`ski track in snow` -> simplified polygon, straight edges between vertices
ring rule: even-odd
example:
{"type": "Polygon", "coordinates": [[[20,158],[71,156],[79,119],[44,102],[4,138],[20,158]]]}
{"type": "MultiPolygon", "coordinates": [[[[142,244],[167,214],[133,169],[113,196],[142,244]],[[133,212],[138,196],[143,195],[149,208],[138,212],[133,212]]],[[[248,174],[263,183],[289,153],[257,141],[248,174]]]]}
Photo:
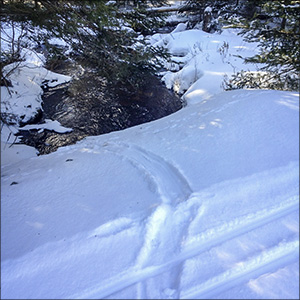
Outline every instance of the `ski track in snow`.
{"type": "Polygon", "coordinates": [[[180,299],[209,299],[229,289],[242,284],[267,272],[273,272],[280,268],[296,261],[299,257],[299,241],[291,241],[293,242],[279,244],[279,246],[274,247],[233,268],[211,279],[180,294],[180,299]]]}
{"type": "MultiPolygon", "coordinates": [[[[161,203],[147,219],[142,222],[144,229],[144,242],[139,252],[134,266],[117,275],[99,283],[100,284],[78,294],[73,295],[69,298],[105,298],[137,283],[137,298],[150,298],[147,294],[147,280],[161,274],[167,277],[169,286],[163,286],[165,291],[171,291],[173,295],[160,295],[175,298],[204,298],[211,297],[235,286],[267,272],[274,271],[287,263],[296,261],[299,256],[299,242],[295,241],[279,244],[253,257],[248,261],[243,262],[242,265],[229,270],[197,286],[181,292],[177,287],[180,280],[185,261],[193,258],[210,249],[219,245],[226,241],[240,236],[276,220],[284,217],[299,210],[298,195],[287,199],[282,198],[282,202],[273,207],[252,213],[221,225],[206,232],[190,237],[187,241],[189,225],[201,212],[203,200],[201,194],[193,193],[188,182],[178,169],[160,157],[135,145],[130,145],[122,143],[112,143],[105,145],[105,150],[116,154],[129,161],[155,183],[157,192],[161,199],[161,203]],[[168,238],[171,234],[173,239],[168,238]]],[[[125,219],[125,224],[130,225],[130,221],[125,219]]],[[[273,183],[269,183],[269,189],[273,183]]]]}
{"type": "MultiPolygon", "coordinates": [[[[143,245],[138,255],[136,262],[136,266],[141,270],[150,265],[157,264],[161,264],[177,251],[177,245],[181,243],[182,237],[188,229],[188,221],[191,217],[192,210],[187,210],[182,219],[174,218],[176,204],[183,203],[189,198],[192,193],[192,189],[185,178],[177,168],[153,153],[135,145],[121,144],[113,144],[108,151],[112,151],[128,160],[154,182],[158,194],[161,199],[161,203],[146,221],[145,225],[145,237],[143,245]],[[168,233],[177,227],[179,231],[174,230],[172,243],[167,239],[168,233]],[[156,258],[154,253],[164,253],[156,258]],[[181,221],[181,226],[178,226],[178,221],[181,221]]],[[[138,298],[142,299],[147,297],[145,281],[141,281],[138,285],[138,298]]],[[[175,285],[177,281],[177,273],[170,270],[168,277],[168,283],[175,285]]]]}
{"type": "MultiPolygon", "coordinates": [[[[180,284],[186,262],[228,241],[239,237],[277,220],[299,211],[299,195],[280,195],[278,200],[274,206],[243,215],[197,234],[191,234],[190,228],[204,212],[212,197],[210,190],[206,191],[194,192],[191,188],[189,183],[179,169],[161,157],[136,145],[114,142],[110,142],[102,145],[101,149],[114,154],[129,162],[140,171],[150,186],[155,186],[155,193],[160,198],[161,202],[146,219],[138,221],[123,217],[108,222],[88,233],[88,237],[108,238],[113,239],[126,230],[135,230],[139,226],[143,232],[144,240],[132,265],[128,268],[80,292],[69,296],[70,299],[96,299],[108,297],[136,284],[137,299],[153,298],[153,293],[163,298],[178,298],[182,299],[199,298],[212,298],[223,292],[268,272],[274,272],[290,263],[297,261],[299,256],[299,241],[292,240],[280,242],[258,253],[252,253],[248,258],[223,273],[217,275],[195,286],[182,289],[180,284]],[[155,289],[153,292],[153,279],[155,283],[155,289]]],[[[264,175],[258,178],[265,180],[265,187],[261,190],[253,189],[253,178],[257,181],[257,176],[251,177],[241,183],[248,193],[255,193],[255,197],[264,198],[269,195],[275,185],[293,183],[293,175],[265,178],[264,175]]],[[[56,265],[46,259],[41,268],[45,270],[60,268],[60,264],[63,260],[58,259],[56,265]]],[[[277,171],[293,174],[296,163],[292,164],[277,171]]],[[[26,277],[30,272],[31,276],[35,271],[23,268],[22,275],[26,277]]],[[[238,192],[233,188],[230,193],[231,198],[238,198],[238,192]]],[[[81,260],[80,255],[74,259],[81,260]]],[[[39,267],[37,271],[42,271],[39,267]]]]}
{"type": "Polygon", "coordinates": [[[157,191],[161,199],[162,203],[169,204],[174,204],[181,201],[185,201],[190,195],[192,191],[187,181],[178,169],[157,155],[138,146],[134,145],[129,145],[124,143],[112,144],[106,144],[106,151],[112,152],[117,155],[121,156],[121,157],[130,161],[132,165],[140,170],[156,185],[157,191]]]}
{"type": "MultiPolygon", "coordinates": [[[[167,272],[171,269],[189,259],[193,258],[206,251],[221,244],[226,241],[240,236],[278,219],[288,215],[299,210],[299,205],[297,197],[294,197],[288,201],[269,210],[258,211],[255,215],[244,216],[244,218],[231,224],[224,224],[217,229],[218,234],[209,239],[204,232],[203,243],[196,242],[200,239],[196,237],[194,241],[182,249],[181,253],[177,253],[174,257],[170,256],[166,261],[160,264],[141,268],[137,265],[122,273],[115,277],[109,278],[109,280],[100,283],[99,286],[89,289],[86,292],[74,295],[69,298],[104,298],[136,283],[144,282],[148,279],[160,274],[167,272]]],[[[296,261],[299,255],[299,242],[295,241],[289,243],[280,245],[264,253],[258,255],[248,262],[245,262],[244,268],[238,268],[231,270],[227,273],[216,278],[194,289],[181,293],[180,298],[204,297],[212,296],[213,291],[217,294],[240,283],[240,280],[246,281],[265,272],[274,271],[290,262],[296,261]]]]}

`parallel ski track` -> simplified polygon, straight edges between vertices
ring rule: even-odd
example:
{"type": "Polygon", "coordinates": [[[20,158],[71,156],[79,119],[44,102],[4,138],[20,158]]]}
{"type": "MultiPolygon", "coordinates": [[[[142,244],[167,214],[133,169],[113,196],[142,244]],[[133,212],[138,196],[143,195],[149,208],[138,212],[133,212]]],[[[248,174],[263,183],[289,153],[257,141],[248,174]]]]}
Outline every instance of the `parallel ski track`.
{"type": "Polygon", "coordinates": [[[186,291],[183,291],[180,295],[180,299],[210,299],[229,289],[247,282],[251,279],[259,277],[259,276],[269,272],[273,272],[280,268],[299,260],[299,241],[294,241],[287,243],[272,248],[261,254],[254,257],[248,261],[244,262],[241,266],[236,267],[229,270],[220,275],[210,279],[209,280],[186,291]]]}
{"type": "MultiPolygon", "coordinates": [[[[138,282],[144,281],[150,278],[168,271],[173,267],[188,259],[195,257],[208,250],[226,241],[242,235],[299,210],[299,205],[298,198],[295,196],[284,203],[268,210],[264,210],[248,218],[243,218],[240,222],[236,222],[229,227],[225,225],[216,230],[216,235],[212,238],[205,241],[204,243],[194,242],[186,246],[180,254],[162,264],[150,266],[141,269],[137,266],[133,267],[117,276],[112,277],[105,281],[103,281],[93,288],[88,289],[82,293],[70,296],[71,299],[86,298],[94,299],[104,298],[110,295],[126,288],[138,282]]],[[[272,250],[269,250],[270,254],[265,260],[264,252],[258,256],[260,263],[257,264],[249,263],[249,267],[238,273],[233,272],[226,281],[222,280],[217,281],[213,284],[208,284],[201,287],[203,288],[196,288],[183,293],[180,297],[185,298],[193,297],[196,295],[204,298],[211,294],[213,290],[216,292],[224,290],[236,285],[241,280],[249,280],[254,274],[258,274],[262,271],[266,270],[273,270],[279,267],[284,263],[294,261],[297,257],[299,246],[295,241],[290,247],[286,247],[281,251],[275,251],[276,255],[272,255],[272,250]]]]}

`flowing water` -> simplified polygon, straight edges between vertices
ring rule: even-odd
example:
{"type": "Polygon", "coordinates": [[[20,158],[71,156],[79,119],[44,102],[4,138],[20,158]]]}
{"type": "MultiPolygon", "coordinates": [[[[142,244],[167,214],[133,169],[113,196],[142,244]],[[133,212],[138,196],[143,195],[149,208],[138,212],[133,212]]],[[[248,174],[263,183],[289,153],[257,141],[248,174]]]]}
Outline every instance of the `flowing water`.
{"type": "MultiPolygon", "coordinates": [[[[120,90],[116,93],[112,88],[108,86],[103,78],[89,70],[79,77],[66,84],[52,88],[45,88],[43,98],[43,113],[40,122],[46,119],[58,120],[63,126],[74,129],[72,132],[62,134],[47,130],[40,132],[36,130],[20,130],[19,134],[23,143],[35,147],[39,152],[39,154],[46,154],[55,151],[59,147],[75,143],[85,137],[104,134],[113,131],[120,130],[154,120],[171,114],[182,108],[183,104],[180,98],[164,86],[160,79],[154,76],[147,77],[147,84],[137,92],[132,94],[119,92],[120,90]]],[[[62,64],[59,69],[53,71],[73,75],[78,71],[78,65],[62,64]]]]}

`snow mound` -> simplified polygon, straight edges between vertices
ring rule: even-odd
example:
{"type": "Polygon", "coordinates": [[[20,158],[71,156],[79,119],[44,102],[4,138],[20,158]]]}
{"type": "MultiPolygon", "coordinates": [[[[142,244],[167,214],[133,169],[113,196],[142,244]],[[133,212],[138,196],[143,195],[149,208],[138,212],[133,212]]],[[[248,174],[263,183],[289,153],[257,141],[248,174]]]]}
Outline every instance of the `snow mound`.
{"type": "Polygon", "coordinates": [[[173,63],[166,64],[167,71],[163,74],[162,80],[168,88],[173,89],[176,93],[181,94],[188,105],[207,99],[223,91],[223,84],[225,76],[229,77],[233,74],[241,70],[252,71],[257,71],[256,65],[251,64],[245,65],[243,58],[255,55],[258,49],[256,43],[248,43],[244,41],[242,37],[238,35],[239,30],[227,29],[220,33],[209,34],[203,31],[194,29],[190,30],[183,30],[187,27],[185,23],[180,23],[173,32],[166,34],[156,34],[151,37],[150,42],[153,46],[158,46],[167,48],[171,54],[173,63]]]}

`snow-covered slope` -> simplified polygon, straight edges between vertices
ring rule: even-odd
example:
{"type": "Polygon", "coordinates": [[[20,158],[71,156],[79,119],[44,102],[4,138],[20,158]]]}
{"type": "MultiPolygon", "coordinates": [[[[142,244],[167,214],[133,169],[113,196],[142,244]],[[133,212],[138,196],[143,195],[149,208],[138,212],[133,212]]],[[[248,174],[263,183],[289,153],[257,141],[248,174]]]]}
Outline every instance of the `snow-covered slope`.
{"type": "Polygon", "coordinates": [[[25,60],[21,62],[16,62],[3,67],[3,75],[7,77],[8,80],[10,80],[11,86],[1,86],[1,112],[6,118],[6,122],[19,125],[21,122],[26,123],[35,117],[42,108],[42,99],[41,97],[43,93],[42,85],[46,84],[51,87],[70,81],[72,77],[52,72],[43,67],[44,61],[44,57],[28,49],[23,49],[22,56],[25,60]]]}
{"type": "Polygon", "coordinates": [[[82,298],[87,299],[114,298],[214,298],[219,299],[264,298],[295,299],[299,297],[299,95],[291,92],[246,90],[221,93],[197,104],[189,106],[165,118],[122,131],[85,139],[75,145],[62,148],[49,155],[29,158],[1,166],[1,259],[2,263],[1,298],[82,298]]]}
{"type": "Polygon", "coordinates": [[[219,33],[210,34],[198,29],[186,30],[187,24],[181,23],[170,33],[153,35],[148,41],[154,46],[166,47],[171,54],[172,63],[166,65],[168,71],[164,72],[163,80],[168,88],[172,88],[176,92],[182,94],[184,99],[190,104],[199,102],[223,91],[224,87],[224,79],[229,78],[235,73],[242,71],[257,71],[258,67],[253,64],[245,64],[243,58],[253,56],[258,52],[257,43],[246,43],[238,33],[241,31],[234,29],[227,29],[219,33]]]}

